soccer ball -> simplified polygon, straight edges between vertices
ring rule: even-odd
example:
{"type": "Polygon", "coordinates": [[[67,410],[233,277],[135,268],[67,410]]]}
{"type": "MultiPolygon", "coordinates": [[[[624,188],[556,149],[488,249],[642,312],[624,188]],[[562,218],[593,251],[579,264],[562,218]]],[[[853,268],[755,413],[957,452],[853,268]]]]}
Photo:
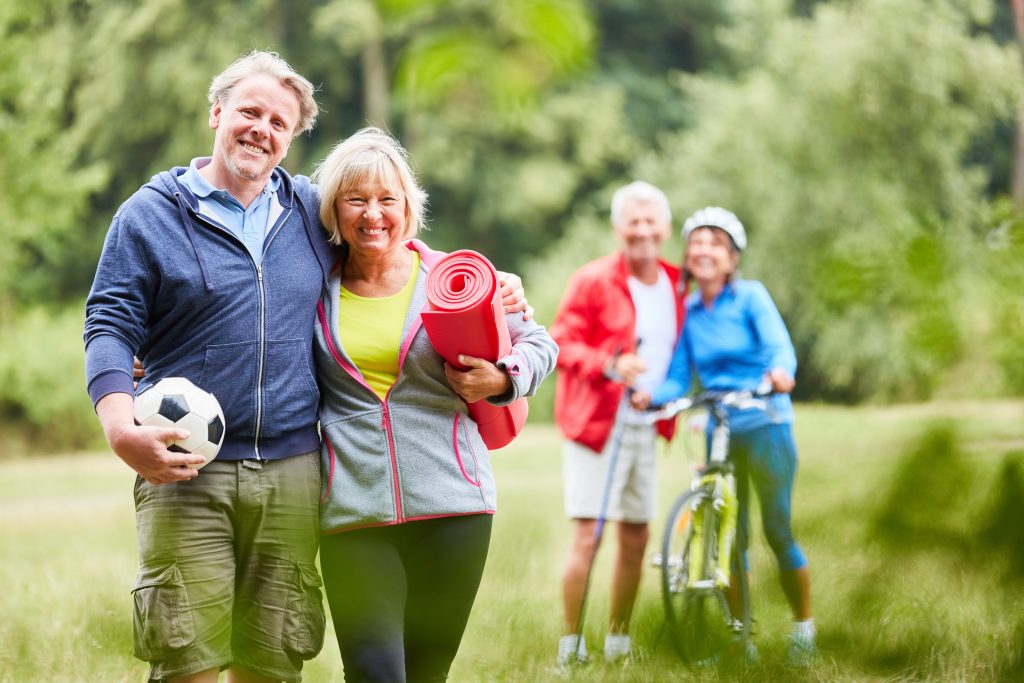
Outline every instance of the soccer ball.
{"type": "Polygon", "coordinates": [[[168,447],[169,451],[200,454],[206,458],[205,462],[194,467],[199,468],[213,460],[222,445],[225,433],[224,415],[219,403],[214,395],[199,388],[186,378],[170,377],[161,380],[138,394],[134,400],[133,412],[136,424],[163,427],[177,427],[187,430],[190,434],[189,438],[175,441],[168,447]]]}

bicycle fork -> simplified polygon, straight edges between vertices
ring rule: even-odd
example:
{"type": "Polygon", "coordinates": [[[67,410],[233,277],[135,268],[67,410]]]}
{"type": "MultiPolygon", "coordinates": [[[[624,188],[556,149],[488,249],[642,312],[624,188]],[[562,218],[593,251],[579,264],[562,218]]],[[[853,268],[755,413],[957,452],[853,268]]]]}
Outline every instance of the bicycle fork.
{"type": "Polygon", "coordinates": [[[715,473],[702,476],[699,486],[708,492],[707,497],[698,500],[693,510],[693,532],[689,544],[689,569],[687,584],[688,588],[711,587],[725,589],[729,584],[731,569],[730,559],[735,539],[738,507],[730,474],[715,473]],[[710,545],[712,540],[717,541],[715,546],[710,545]]]}

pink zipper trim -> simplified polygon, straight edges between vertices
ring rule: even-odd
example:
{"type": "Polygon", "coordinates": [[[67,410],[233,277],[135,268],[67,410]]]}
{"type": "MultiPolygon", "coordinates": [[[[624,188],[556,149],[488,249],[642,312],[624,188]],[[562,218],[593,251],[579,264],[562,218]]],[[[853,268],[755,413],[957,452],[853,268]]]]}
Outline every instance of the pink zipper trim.
{"type": "MultiPolygon", "coordinates": [[[[332,335],[332,329],[328,324],[322,299],[318,304],[318,316],[320,320],[322,332],[331,355],[342,368],[360,384],[366,388],[381,404],[383,416],[382,421],[382,426],[387,438],[390,458],[393,470],[392,483],[395,502],[395,513],[396,523],[403,522],[401,490],[398,479],[398,471],[396,451],[390,421],[390,416],[387,406],[387,399],[394,385],[387,391],[384,401],[372,390],[358,371],[343,359],[333,342],[332,335]]],[[[401,362],[405,358],[400,356],[399,375],[401,371],[401,362]]],[[[398,382],[398,376],[394,383],[398,382]]]]}
{"type": "Polygon", "coordinates": [[[400,522],[394,521],[388,521],[386,522],[380,522],[361,524],[346,526],[326,531],[321,531],[321,535],[328,535],[363,529],[388,527],[392,526],[396,526],[400,524],[400,522]]]}
{"type": "MultiPolygon", "coordinates": [[[[496,514],[496,509],[486,508],[481,510],[455,513],[448,513],[410,517],[406,518],[403,523],[457,517],[485,514],[492,515],[496,514]]],[[[342,533],[349,531],[372,528],[379,528],[396,526],[400,523],[391,521],[392,522],[384,522],[360,524],[348,526],[321,532],[322,535],[330,535],[342,533]]]]}
{"type": "MultiPolygon", "coordinates": [[[[459,447],[458,432],[459,419],[461,414],[456,411],[453,423],[453,437],[454,453],[462,475],[467,482],[477,487],[482,486],[479,477],[476,481],[469,476],[464,466],[459,447]]],[[[471,444],[470,449],[473,455],[475,468],[479,473],[479,466],[475,454],[472,450],[471,444]]]]}
{"type": "Polygon", "coordinates": [[[325,310],[322,300],[318,304],[318,314],[320,321],[323,334],[329,351],[338,364],[354,379],[360,384],[369,390],[376,398],[376,394],[355,367],[348,363],[340,354],[333,342],[332,333],[332,329],[328,324],[325,310]]]}
{"type": "MultiPolygon", "coordinates": [[[[402,513],[401,494],[399,482],[399,477],[395,444],[391,427],[390,413],[385,399],[382,403],[383,419],[383,427],[387,437],[389,450],[393,471],[392,481],[396,505],[395,517],[397,522],[405,521],[402,513]]],[[[390,388],[386,395],[390,395],[390,388]]]]}
{"type": "MultiPolygon", "coordinates": [[[[411,346],[413,340],[422,325],[422,320],[421,316],[417,315],[405,339],[403,339],[399,355],[399,376],[408,352],[411,346]]],[[[395,381],[388,390],[387,395],[389,395],[391,390],[398,381],[397,375],[395,381]]]]}
{"type": "Polygon", "coordinates": [[[488,508],[477,511],[429,515],[407,518],[407,521],[423,521],[433,519],[437,519],[467,516],[481,514],[488,514],[492,515],[496,514],[496,510],[488,508]]]}

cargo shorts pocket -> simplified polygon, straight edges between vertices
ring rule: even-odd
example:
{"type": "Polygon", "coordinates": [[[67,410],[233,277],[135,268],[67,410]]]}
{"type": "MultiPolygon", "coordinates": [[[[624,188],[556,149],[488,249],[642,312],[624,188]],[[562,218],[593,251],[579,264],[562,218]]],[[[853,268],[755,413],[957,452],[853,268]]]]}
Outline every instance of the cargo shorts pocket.
{"type": "Polygon", "coordinates": [[[182,576],[177,563],[166,565],[142,565],[132,591],[134,603],[134,653],[137,658],[146,661],[159,661],[167,658],[174,653],[190,646],[196,638],[193,616],[182,576]]]}
{"type": "Polygon", "coordinates": [[[304,564],[296,563],[284,623],[283,646],[288,653],[303,660],[309,660],[316,656],[322,648],[325,634],[326,620],[321,590],[322,581],[313,563],[304,564]]]}

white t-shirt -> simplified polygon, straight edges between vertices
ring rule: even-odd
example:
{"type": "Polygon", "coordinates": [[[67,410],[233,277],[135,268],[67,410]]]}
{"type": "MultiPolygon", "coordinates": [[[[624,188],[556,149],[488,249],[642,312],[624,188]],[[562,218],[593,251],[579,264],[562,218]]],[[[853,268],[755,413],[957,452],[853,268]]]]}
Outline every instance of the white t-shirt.
{"type": "Polygon", "coordinates": [[[636,311],[636,337],[638,341],[637,355],[645,362],[647,370],[638,377],[635,387],[650,393],[664,381],[673,355],[677,336],[677,321],[675,299],[672,284],[665,272],[659,268],[657,282],[650,285],[644,283],[632,276],[628,277],[628,285],[636,311]]]}

